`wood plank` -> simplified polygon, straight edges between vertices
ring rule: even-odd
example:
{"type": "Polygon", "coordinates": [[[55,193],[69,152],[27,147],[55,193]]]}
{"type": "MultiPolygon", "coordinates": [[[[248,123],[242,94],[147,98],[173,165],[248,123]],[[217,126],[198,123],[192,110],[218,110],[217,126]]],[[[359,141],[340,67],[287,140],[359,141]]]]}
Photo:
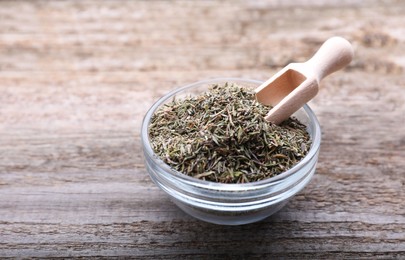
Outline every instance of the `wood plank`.
{"type": "Polygon", "coordinates": [[[163,259],[250,258],[348,258],[352,259],[405,258],[405,112],[405,30],[402,25],[405,1],[359,1],[355,0],[263,1],[40,1],[1,1],[0,14],[0,257],[65,257],[163,259]],[[322,146],[317,171],[311,183],[278,213],[263,221],[250,225],[231,227],[208,224],[191,218],[174,206],[163,192],[152,183],[143,165],[140,142],[140,126],[144,115],[153,102],[175,87],[200,80],[217,77],[239,77],[265,80],[290,61],[303,61],[310,57],[323,41],[331,35],[342,35],[353,43],[356,55],[352,64],[345,70],[326,79],[319,94],[310,104],[322,125],[322,146]]]}

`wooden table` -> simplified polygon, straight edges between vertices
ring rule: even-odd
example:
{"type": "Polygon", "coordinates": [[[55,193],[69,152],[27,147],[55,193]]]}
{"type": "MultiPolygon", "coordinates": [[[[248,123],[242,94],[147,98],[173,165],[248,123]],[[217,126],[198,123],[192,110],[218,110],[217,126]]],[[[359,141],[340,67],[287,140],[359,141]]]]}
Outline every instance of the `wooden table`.
{"type": "Polygon", "coordinates": [[[361,259],[392,258],[405,259],[405,50],[405,1],[360,1],[354,0],[258,1],[15,1],[0,1],[0,257],[73,257],[157,259],[212,258],[350,258],[361,259]],[[140,147],[140,125],[144,115],[153,102],[173,88],[200,80],[217,77],[239,77],[265,80],[290,61],[303,61],[310,57],[326,38],[339,34],[353,42],[356,58],[345,71],[332,75],[324,81],[319,95],[310,104],[320,121],[323,132],[321,150],[317,172],[311,183],[278,213],[259,223],[241,226],[219,226],[198,221],[181,212],[151,181],[144,167],[140,147]]]}

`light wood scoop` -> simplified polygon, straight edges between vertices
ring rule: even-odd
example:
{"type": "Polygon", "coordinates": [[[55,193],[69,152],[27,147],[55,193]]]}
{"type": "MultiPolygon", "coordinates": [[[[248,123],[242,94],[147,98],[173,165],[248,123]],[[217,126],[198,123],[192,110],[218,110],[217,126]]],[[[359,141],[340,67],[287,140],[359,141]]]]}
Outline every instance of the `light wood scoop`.
{"type": "Polygon", "coordinates": [[[273,106],[265,118],[267,121],[279,124],[290,116],[299,109],[306,103],[316,96],[319,89],[319,84],[322,79],[328,75],[336,71],[341,69],[350,63],[353,57],[353,50],[351,44],[343,38],[339,37],[332,37],[325,42],[311,59],[303,63],[292,63],[288,65],[268,80],[261,85],[255,90],[256,98],[260,103],[273,106]]]}

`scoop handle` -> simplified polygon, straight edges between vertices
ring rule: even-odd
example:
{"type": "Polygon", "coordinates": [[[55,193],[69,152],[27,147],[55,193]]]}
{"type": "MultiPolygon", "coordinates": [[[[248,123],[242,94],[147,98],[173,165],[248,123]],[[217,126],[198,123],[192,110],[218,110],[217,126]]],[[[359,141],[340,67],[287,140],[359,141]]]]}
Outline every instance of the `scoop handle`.
{"type": "Polygon", "coordinates": [[[305,65],[308,69],[311,68],[316,77],[319,82],[325,77],[334,72],[343,68],[351,62],[353,58],[353,49],[350,43],[345,39],[341,37],[336,36],[328,39],[320,48],[311,59],[306,62],[305,65]]]}

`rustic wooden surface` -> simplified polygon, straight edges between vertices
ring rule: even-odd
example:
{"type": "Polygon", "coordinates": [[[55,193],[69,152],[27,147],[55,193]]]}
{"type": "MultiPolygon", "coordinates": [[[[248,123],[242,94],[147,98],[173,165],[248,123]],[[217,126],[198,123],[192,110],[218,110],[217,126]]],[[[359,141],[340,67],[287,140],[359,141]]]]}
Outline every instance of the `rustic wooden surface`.
{"type": "Polygon", "coordinates": [[[319,0],[295,1],[15,1],[0,1],[0,257],[92,257],[96,258],[133,257],[140,259],[175,258],[255,257],[260,258],[405,258],[405,44],[405,1],[319,0]],[[353,43],[357,55],[349,68],[326,79],[318,96],[310,104],[321,122],[323,137],[317,172],[311,183],[277,214],[259,223],[233,227],[212,225],[195,220],[178,210],[159,189],[152,184],[143,165],[140,148],[140,126],[143,115],[156,99],[175,87],[196,81],[216,77],[240,77],[264,80],[291,61],[303,61],[310,57],[325,39],[334,35],[342,35],[353,43]]]}

